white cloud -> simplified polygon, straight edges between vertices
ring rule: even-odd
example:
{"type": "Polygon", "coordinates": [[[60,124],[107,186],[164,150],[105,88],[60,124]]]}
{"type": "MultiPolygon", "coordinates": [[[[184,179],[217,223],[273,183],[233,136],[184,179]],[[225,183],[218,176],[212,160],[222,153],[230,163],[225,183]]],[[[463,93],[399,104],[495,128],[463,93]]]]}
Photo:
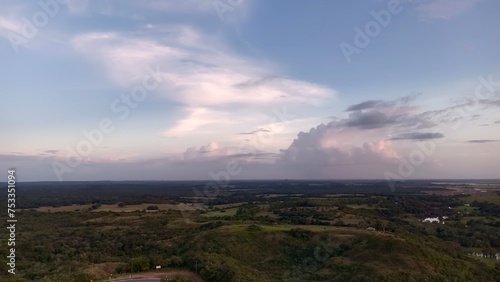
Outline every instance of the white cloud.
{"type": "Polygon", "coordinates": [[[223,156],[227,155],[228,150],[226,149],[228,148],[220,148],[220,146],[215,142],[210,142],[207,146],[195,147],[189,147],[183,155],[183,159],[186,160],[191,160],[203,158],[210,158],[223,156]]]}
{"type": "Polygon", "coordinates": [[[9,18],[0,16],[0,36],[7,38],[9,33],[14,32],[19,34],[22,33],[22,26],[20,22],[16,22],[9,18]]]}
{"type": "Polygon", "coordinates": [[[398,155],[392,146],[391,142],[385,140],[388,130],[382,128],[375,131],[371,130],[362,130],[355,128],[343,127],[341,123],[333,122],[327,125],[322,124],[312,129],[308,132],[300,132],[289,148],[283,151],[282,162],[289,164],[293,164],[324,165],[329,166],[353,164],[375,163],[398,158],[398,155]]]}
{"type": "Polygon", "coordinates": [[[134,85],[144,74],[144,67],[158,65],[164,82],[160,88],[164,98],[179,103],[185,108],[186,116],[178,119],[177,123],[165,131],[166,134],[175,136],[193,134],[203,126],[217,124],[214,134],[225,132],[227,127],[243,121],[233,118],[244,113],[250,114],[244,121],[256,126],[265,122],[263,114],[256,114],[261,111],[261,107],[268,107],[307,103],[309,107],[335,95],[335,91],[323,86],[269,74],[277,69],[268,63],[255,61],[233,53],[215,36],[207,36],[188,26],[160,26],[146,25],[145,28],[155,33],[155,39],[144,37],[137,37],[132,34],[106,33],[90,33],[77,36],[71,42],[76,49],[105,66],[110,77],[114,82],[123,87],[134,85]]]}
{"type": "Polygon", "coordinates": [[[206,108],[196,107],[198,108],[186,108],[184,111],[188,113],[186,117],[177,121],[176,124],[164,132],[164,135],[170,137],[183,137],[187,134],[192,133],[201,134],[214,134],[216,129],[213,127],[217,127],[221,124],[230,125],[238,125],[238,119],[234,117],[232,113],[224,111],[217,111],[206,108]]]}

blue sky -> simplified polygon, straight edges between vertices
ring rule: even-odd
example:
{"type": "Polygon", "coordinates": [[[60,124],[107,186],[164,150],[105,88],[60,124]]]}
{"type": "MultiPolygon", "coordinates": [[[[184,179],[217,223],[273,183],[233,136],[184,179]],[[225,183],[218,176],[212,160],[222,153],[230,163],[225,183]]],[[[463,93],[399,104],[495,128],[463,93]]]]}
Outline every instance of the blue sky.
{"type": "Polygon", "coordinates": [[[5,0],[0,15],[0,83],[2,87],[0,169],[17,168],[20,180],[120,180],[318,178],[410,179],[415,178],[498,178],[500,161],[500,60],[495,51],[500,49],[498,0],[405,0],[331,1],[197,0],[105,1],[42,0],[38,2],[5,0]]]}

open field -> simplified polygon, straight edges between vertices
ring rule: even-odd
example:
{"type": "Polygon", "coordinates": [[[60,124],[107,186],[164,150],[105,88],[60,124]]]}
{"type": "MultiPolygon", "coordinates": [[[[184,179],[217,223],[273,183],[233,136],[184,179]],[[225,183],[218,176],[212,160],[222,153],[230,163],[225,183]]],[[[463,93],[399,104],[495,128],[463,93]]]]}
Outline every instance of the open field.
{"type": "Polygon", "coordinates": [[[43,207],[35,208],[36,211],[43,212],[69,212],[80,211],[89,210],[91,207],[90,203],[89,205],[72,205],[55,207],[47,206],[43,207]]]}
{"type": "Polygon", "coordinates": [[[474,201],[485,202],[489,202],[494,203],[498,205],[500,205],[500,195],[499,195],[495,193],[477,193],[470,196],[464,198],[464,199],[467,203],[471,203],[474,201]]]}
{"type": "Polygon", "coordinates": [[[226,208],[228,209],[223,209],[216,211],[210,211],[204,214],[202,214],[202,216],[207,217],[218,217],[231,216],[235,216],[237,211],[237,208],[226,208]]]}

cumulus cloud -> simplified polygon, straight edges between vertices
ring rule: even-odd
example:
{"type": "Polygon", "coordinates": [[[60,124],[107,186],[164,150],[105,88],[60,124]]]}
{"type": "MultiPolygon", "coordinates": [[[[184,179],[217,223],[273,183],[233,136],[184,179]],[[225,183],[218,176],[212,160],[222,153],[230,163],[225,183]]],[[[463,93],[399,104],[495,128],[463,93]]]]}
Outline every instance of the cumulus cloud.
{"type": "Polygon", "coordinates": [[[347,120],[343,120],[331,122],[326,125],[322,124],[312,129],[308,132],[301,132],[293,142],[290,147],[282,151],[281,155],[277,162],[279,166],[285,167],[292,171],[306,172],[319,178],[330,177],[355,177],[355,175],[339,175],[338,167],[351,166],[355,168],[350,172],[354,172],[356,168],[365,170],[367,176],[371,174],[366,167],[374,166],[378,166],[377,170],[382,166],[392,165],[399,156],[393,147],[391,142],[380,137],[385,135],[385,128],[380,128],[375,134],[363,129],[346,126],[349,122],[349,117],[347,120]]]}
{"type": "Polygon", "coordinates": [[[223,148],[220,148],[218,144],[216,142],[212,142],[208,144],[209,145],[198,147],[200,148],[195,147],[191,147],[187,149],[185,153],[183,154],[184,160],[189,160],[205,158],[210,158],[223,156],[227,154],[227,149],[223,148]]]}
{"type": "Polygon", "coordinates": [[[383,100],[369,100],[347,107],[347,116],[313,128],[308,132],[300,132],[297,137],[287,149],[283,150],[277,164],[297,172],[305,172],[322,178],[335,177],[370,177],[381,178],[386,170],[393,168],[408,149],[404,144],[396,144],[391,141],[401,140],[416,141],[444,138],[444,134],[435,132],[421,132],[420,129],[433,128],[437,126],[430,115],[421,113],[418,107],[410,104],[419,95],[411,95],[398,99],[389,101],[383,100]]]}
{"type": "Polygon", "coordinates": [[[364,178],[368,177],[379,178],[383,175],[381,169],[394,165],[398,157],[398,155],[389,141],[380,140],[373,142],[366,142],[362,146],[340,147],[324,147],[318,146],[318,141],[303,136],[311,142],[306,142],[300,137],[287,149],[282,151],[281,157],[277,160],[277,165],[284,168],[290,173],[297,177],[338,178],[364,178]]]}
{"type": "Polygon", "coordinates": [[[366,142],[360,147],[343,148],[329,147],[305,146],[299,146],[300,143],[295,143],[283,152],[281,159],[282,164],[293,165],[321,166],[319,167],[328,166],[363,165],[368,164],[374,164],[387,163],[395,159],[397,159],[398,155],[391,146],[390,142],[381,140],[376,142],[366,142]]]}

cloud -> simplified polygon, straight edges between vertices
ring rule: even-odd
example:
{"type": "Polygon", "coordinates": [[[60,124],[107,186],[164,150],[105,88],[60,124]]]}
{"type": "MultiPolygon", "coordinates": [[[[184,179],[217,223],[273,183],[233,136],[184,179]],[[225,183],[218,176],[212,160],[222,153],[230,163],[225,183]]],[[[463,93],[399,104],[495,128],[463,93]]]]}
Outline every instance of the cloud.
{"type": "Polygon", "coordinates": [[[297,145],[301,143],[295,143],[284,151],[280,161],[290,165],[294,165],[298,164],[312,166],[338,166],[353,165],[376,164],[383,162],[387,163],[391,160],[397,159],[398,156],[391,146],[390,142],[381,140],[376,142],[367,142],[359,147],[353,147],[346,149],[333,147],[299,146],[297,145]]]}
{"type": "Polygon", "coordinates": [[[18,34],[22,33],[22,26],[21,22],[16,22],[6,17],[0,16],[0,36],[3,37],[8,38],[8,37],[11,32],[18,33],[18,34]]]}
{"type": "Polygon", "coordinates": [[[363,129],[371,129],[384,127],[395,124],[401,121],[404,116],[402,115],[389,115],[379,111],[373,110],[366,112],[361,112],[359,111],[351,114],[349,118],[345,124],[350,127],[357,127],[363,129]]]}
{"type": "Polygon", "coordinates": [[[499,121],[497,121],[493,124],[500,124],[500,119],[499,121]]]}
{"type": "Polygon", "coordinates": [[[278,167],[282,167],[295,177],[324,178],[381,178],[383,175],[383,168],[387,169],[396,163],[398,155],[389,141],[380,140],[373,142],[366,142],[361,146],[342,147],[340,146],[325,147],[317,146],[317,140],[312,139],[311,142],[301,142],[303,138],[308,138],[302,135],[287,149],[282,151],[281,157],[277,160],[278,167]]]}
{"type": "Polygon", "coordinates": [[[346,111],[357,111],[374,108],[377,108],[381,106],[387,105],[387,102],[385,102],[381,100],[370,100],[354,105],[350,106],[346,111]]]}
{"type": "Polygon", "coordinates": [[[207,108],[187,108],[183,111],[188,112],[188,116],[184,118],[177,121],[175,125],[171,127],[167,130],[163,132],[163,136],[174,137],[182,137],[192,132],[197,132],[198,134],[205,133],[210,133],[208,126],[223,123],[227,125],[229,121],[234,121],[234,119],[230,119],[231,115],[229,112],[224,112],[211,110],[207,108]]]}
{"type": "Polygon", "coordinates": [[[414,93],[392,101],[376,100],[370,100],[362,102],[361,103],[350,106],[346,109],[346,112],[354,111],[358,111],[370,109],[381,109],[393,107],[400,105],[400,106],[407,105],[413,101],[419,96],[422,94],[420,93],[414,93]]]}
{"type": "Polygon", "coordinates": [[[500,140],[470,140],[466,142],[471,143],[480,143],[478,144],[485,143],[489,143],[500,142],[500,140]]]}
{"type": "Polygon", "coordinates": [[[208,145],[204,146],[188,148],[183,154],[183,160],[171,162],[177,164],[188,165],[194,162],[216,162],[222,165],[231,160],[235,160],[242,164],[246,164],[256,162],[272,163],[279,155],[275,153],[272,153],[259,150],[250,144],[242,144],[238,147],[233,148],[225,146],[221,146],[216,142],[210,142],[208,145]]]}
{"type": "Polygon", "coordinates": [[[167,101],[175,102],[187,114],[180,118],[163,133],[169,136],[185,136],[189,134],[197,134],[197,130],[210,124],[218,124],[216,131],[224,130],[227,126],[243,120],[236,118],[246,112],[251,115],[243,119],[256,127],[265,122],[266,116],[261,114],[255,114],[256,110],[263,106],[272,107],[307,103],[313,106],[315,102],[330,99],[337,94],[333,89],[321,85],[270,74],[277,68],[266,62],[252,60],[236,54],[224,45],[218,37],[203,33],[192,27],[183,25],[145,26],[144,27],[155,34],[154,38],[134,34],[97,32],[80,35],[73,38],[72,43],[73,47],[99,64],[104,65],[110,78],[117,84],[125,88],[133,86],[141,81],[146,66],[159,66],[159,76],[164,80],[154,95],[159,95],[167,101]]]}
{"type": "Polygon", "coordinates": [[[446,20],[460,15],[464,13],[474,7],[480,0],[424,0],[422,4],[419,4],[416,9],[419,14],[419,17],[424,20],[435,19],[439,19],[446,20]]]}
{"type": "Polygon", "coordinates": [[[274,102],[283,102],[281,98],[285,97],[288,102],[300,103],[315,98],[326,98],[334,95],[335,91],[323,86],[307,82],[267,75],[268,71],[273,71],[273,67],[265,62],[252,61],[234,54],[216,38],[201,33],[192,27],[180,25],[153,27],[154,32],[161,35],[161,39],[143,38],[130,34],[110,33],[90,33],[78,36],[73,39],[73,46],[84,54],[100,59],[106,66],[111,77],[118,83],[122,85],[133,84],[133,79],[140,79],[142,72],[141,66],[154,65],[160,64],[161,76],[165,81],[164,85],[165,94],[168,98],[192,106],[218,106],[222,104],[262,104],[274,102]]]}
{"type": "Polygon", "coordinates": [[[495,107],[500,107],[500,100],[490,99],[483,99],[479,101],[481,104],[488,106],[495,107]]]}
{"type": "Polygon", "coordinates": [[[398,154],[393,147],[391,142],[386,138],[388,129],[384,127],[378,127],[375,131],[365,130],[362,128],[346,126],[352,118],[352,117],[343,120],[335,121],[312,128],[309,132],[300,132],[297,137],[287,149],[283,150],[280,157],[277,161],[278,165],[296,173],[322,178],[335,177],[351,178],[356,176],[354,172],[358,169],[363,169],[363,175],[366,176],[370,175],[374,177],[380,178],[383,173],[379,171],[381,167],[392,165],[398,158],[398,154]],[[344,170],[338,168],[347,166],[351,167],[350,175],[339,173],[344,170]]]}
{"type": "Polygon", "coordinates": [[[479,99],[476,97],[467,97],[458,103],[452,106],[447,107],[443,109],[433,110],[424,112],[418,115],[419,119],[431,121],[435,123],[454,123],[465,118],[470,118],[471,120],[475,120],[483,115],[475,114],[475,113],[483,111],[490,109],[494,109],[500,106],[500,101],[496,98],[499,94],[496,92],[492,92],[488,95],[493,95],[485,99],[479,99]]]}
{"type": "Polygon", "coordinates": [[[227,149],[223,149],[219,147],[219,145],[215,142],[211,142],[206,146],[202,146],[198,148],[196,147],[191,147],[186,150],[183,155],[183,159],[186,160],[190,160],[204,158],[210,158],[223,156],[227,154],[227,149]]]}
{"type": "Polygon", "coordinates": [[[406,133],[400,134],[392,138],[389,139],[391,140],[422,140],[435,139],[444,138],[444,135],[441,133],[422,133],[415,132],[411,133],[406,133]]]}
{"type": "Polygon", "coordinates": [[[234,86],[241,88],[250,88],[260,86],[279,78],[280,77],[274,76],[267,76],[269,77],[264,77],[256,79],[250,79],[247,81],[240,83],[239,83],[234,86]]]}
{"type": "Polygon", "coordinates": [[[61,151],[59,150],[44,150],[45,153],[50,154],[56,154],[61,151]]]}
{"type": "MultiPolygon", "coordinates": [[[[287,149],[283,150],[277,164],[292,171],[321,178],[337,177],[348,178],[370,177],[381,178],[387,170],[393,170],[401,158],[409,153],[410,148],[402,142],[392,142],[399,140],[412,140],[416,141],[445,138],[444,134],[437,132],[420,132],[421,129],[434,128],[438,125],[434,120],[434,116],[428,112],[420,113],[418,107],[410,104],[418,95],[413,95],[390,101],[382,100],[371,100],[359,103],[347,108],[347,116],[313,128],[308,132],[300,132],[297,137],[287,149]]],[[[432,165],[431,159],[428,165],[432,165]]]]}
{"type": "Polygon", "coordinates": [[[267,129],[261,128],[259,128],[259,129],[248,132],[243,132],[238,134],[243,135],[251,135],[261,132],[263,132],[268,133],[273,131],[267,129]]]}
{"type": "Polygon", "coordinates": [[[388,127],[404,127],[427,128],[435,126],[436,124],[414,112],[419,108],[409,104],[422,94],[416,93],[393,100],[388,101],[380,100],[369,100],[348,107],[345,111],[350,113],[348,118],[340,121],[344,126],[360,128],[361,129],[374,129],[388,127]]]}
{"type": "MultiPolygon", "coordinates": [[[[416,107],[411,107],[407,105],[402,105],[392,104],[389,102],[380,102],[376,108],[370,108],[367,110],[359,110],[353,111],[349,114],[348,118],[340,121],[345,126],[350,127],[354,127],[365,130],[389,127],[410,128],[420,129],[433,127],[437,124],[415,112],[416,107]],[[384,105],[384,109],[378,109],[379,105],[384,105]]],[[[353,108],[364,108],[362,107],[357,107],[360,103],[353,108]]]]}

